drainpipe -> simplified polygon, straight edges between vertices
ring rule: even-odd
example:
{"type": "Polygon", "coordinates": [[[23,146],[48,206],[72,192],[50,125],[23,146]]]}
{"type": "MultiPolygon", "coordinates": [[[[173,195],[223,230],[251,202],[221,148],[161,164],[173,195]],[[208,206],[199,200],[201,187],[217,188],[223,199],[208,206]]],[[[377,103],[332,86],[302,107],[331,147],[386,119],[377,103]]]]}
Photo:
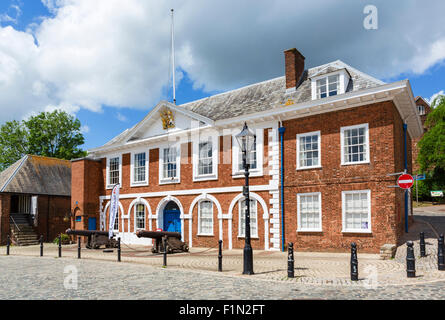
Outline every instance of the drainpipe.
{"type": "MultiPolygon", "coordinates": [[[[403,124],[404,140],[404,170],[406,174],[408,169],[407,150],[407,124],[405,123],[403,124]]],[[[405,190],[405,232],[408,233],[408,190],[409,189],[405,190]]]]}
{"type": "Polygon", "coordinates": [[[281,185],[281,195],[280,199],[281,215],[281,233],[282,235],[281,240],[281,244],[282,252],[286,251],[285,250],[285,235],[284,230],[285,232],[284,223],[284,137],[285,127],[282,126],[282,122],[280,121],[279,133],[280,137],[280,153],[281,163],[280,167],[281,185]]]}

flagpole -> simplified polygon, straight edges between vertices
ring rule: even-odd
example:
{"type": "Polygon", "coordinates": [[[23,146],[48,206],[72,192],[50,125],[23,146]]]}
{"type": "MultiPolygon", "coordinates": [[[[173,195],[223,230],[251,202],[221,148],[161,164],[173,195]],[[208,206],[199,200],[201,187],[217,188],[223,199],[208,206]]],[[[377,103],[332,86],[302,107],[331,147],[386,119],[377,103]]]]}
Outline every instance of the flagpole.
{"type": "Polygon", "coordinates": [[[172,70],[173,82],[173,103],[176,105],[175,85],[175,57],[174,38],[174,9],[171,9],[171,16],[172,22],[171,31],[172,49],[172,62],[173,66],[172,70]]]}

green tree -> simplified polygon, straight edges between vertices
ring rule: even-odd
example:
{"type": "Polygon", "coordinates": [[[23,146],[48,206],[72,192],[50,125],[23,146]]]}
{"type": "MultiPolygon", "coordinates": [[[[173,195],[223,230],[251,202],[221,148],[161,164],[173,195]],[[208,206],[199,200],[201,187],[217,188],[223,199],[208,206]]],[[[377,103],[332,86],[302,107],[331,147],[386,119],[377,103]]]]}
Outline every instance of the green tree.
{"type": "MultiPolygon", "coordinates": [[[[428,116],[425,124],[428,130],[427,131],[419,142],[419,151],[418,160],[421,172],[426,172],[427,176],[423,187],[430,190],[445,190],[445,96],[440,96],[433,103],[434,108],[428,116]]],[[[419,192],[421,189],[419,186],[419,192]]]]}
{"type": "Polygon", "coordinates": [[[20,122],[16,121],[7,122],[0,127],[0,148],[1,152],[0,159],[0,170],[3,170],[26,154],[32,154],[69,160],[71,159],[85,156],[87,153],[78,147],[84,143],[84,137],[80,130],[81,126],[80,121],[73,116],[63,111],[56,110],[52,112],[43,112],[26,120],[20,122]]]}
{"type": "Polygon", "coordinates": [[[25,127],[23,123],[15,120],[6,123],[0,127],[0,171],[2,171],[28,153],[28,149],[27,132],[25,127]]]}

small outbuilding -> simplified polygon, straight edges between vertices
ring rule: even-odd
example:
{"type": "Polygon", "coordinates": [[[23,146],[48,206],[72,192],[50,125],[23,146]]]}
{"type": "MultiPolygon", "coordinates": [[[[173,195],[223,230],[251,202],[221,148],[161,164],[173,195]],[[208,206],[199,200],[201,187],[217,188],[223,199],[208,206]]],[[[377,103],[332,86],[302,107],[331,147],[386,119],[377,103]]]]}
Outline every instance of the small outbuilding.
{"type": "Polygon", "coordinates": [[[41,234],[45,242],[51,241],[59,234],[64,232],[70,225],[71,175],[71,162],[66,160],[32,155],[25,156],[0,173],[0,243],[5,245],[8,233],[13,243],[17,245],[28,245],[37,244],[41,234]]]}

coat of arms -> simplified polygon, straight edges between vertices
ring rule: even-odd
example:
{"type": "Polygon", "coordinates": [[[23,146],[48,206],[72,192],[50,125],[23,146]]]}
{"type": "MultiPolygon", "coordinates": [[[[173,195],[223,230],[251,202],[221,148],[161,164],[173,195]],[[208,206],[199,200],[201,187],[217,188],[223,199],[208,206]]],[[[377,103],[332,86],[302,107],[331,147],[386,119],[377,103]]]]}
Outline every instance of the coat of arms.
{"type": "Polygon", "coordinates": [[[160,112],[161,119],[162,121],[164,131],[165,130],[176,127],[175,126],[173,113],[170,109],[166,108],[160,112]]]}

